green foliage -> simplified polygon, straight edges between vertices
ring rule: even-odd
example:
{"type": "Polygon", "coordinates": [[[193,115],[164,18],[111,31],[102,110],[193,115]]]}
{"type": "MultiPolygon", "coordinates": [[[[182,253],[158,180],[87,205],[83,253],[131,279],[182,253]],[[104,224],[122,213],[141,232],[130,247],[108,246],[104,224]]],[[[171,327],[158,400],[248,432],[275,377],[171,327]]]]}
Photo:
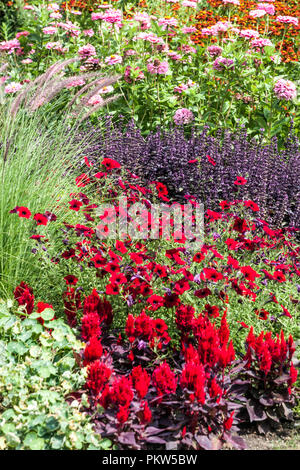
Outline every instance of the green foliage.
{"type": "Polygon", "coordinates": [[[24,220],[21,227],[19,221],[8,212],[16,206],[29,206],[32,214],[50,209],[59,202],[63,202],[68,198],[71,191],[70,170],[80,162],[84,148],[84,142],[74,145],[73,138],[76,134],[76,127],[68,127],[56,117],[49,110],[29,116],[24,112],[19,112],[15,118],[9,118],[9,107],[4,105],[0,111],[0,178],[1,184],[0,207],[0,296],[9,297],[17,284],[30,276],[30,282],[33,287],[39,284],[41,275],[39,264],[32,258],[29,238],[31,234],[24,220]]]}
{"type": "Polygon", "coordinates": [[[83,394],[81,404],[71,393],[82,388],[85,381],[85,370],[78,367],[75,357],[83,345],[76,338],[73,331],[60,319],[46,323],[42,326],[35,317],[40,316],[50,319],[49,308],[41,314],[32,314],[29,318],[21,319],[20,312],[14,312],[11,301],[6,302],[0,301],[0,449],[33,450],[60,449],[98,449],[111,447],[110,441],[106,440],[102,441],[99,435],[94,432],[88,414],[82,411],[82,403],[88,402],[83,394]]]}

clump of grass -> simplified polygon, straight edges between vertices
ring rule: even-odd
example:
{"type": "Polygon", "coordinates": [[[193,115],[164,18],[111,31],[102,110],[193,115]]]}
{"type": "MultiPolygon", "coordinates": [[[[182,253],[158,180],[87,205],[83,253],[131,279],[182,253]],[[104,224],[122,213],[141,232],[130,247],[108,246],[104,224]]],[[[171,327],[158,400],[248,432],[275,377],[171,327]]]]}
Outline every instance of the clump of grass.
{"type": "MultiPolygon", "coordinates": [[[[72,188],[73,179],[72,170],[81,161],[88,137],[80,142],[73,143],[77,132],[77,124],[70,125],[52,117],[50,122],[46,118],[46,113],[40,110],[30,115],[25,111],[19,110],[14,117],[9,113],[9,109],[6,105],[0,112],[0,176],[1,184],[0,207],[0,297],[8,298],[14,288],[21,280],[30,281],[30,284],[38,288],[42,278],[38,259],[31,255],[32,242],[29,238],[32,233],[28,220],[19,219],[18,214],[10,214],[10,210],[17,206],[27,206],[33,214],[56,208],[68,198],[72,188]]],[[[51,224],[46,229],[51,230],[51,224]]]]}

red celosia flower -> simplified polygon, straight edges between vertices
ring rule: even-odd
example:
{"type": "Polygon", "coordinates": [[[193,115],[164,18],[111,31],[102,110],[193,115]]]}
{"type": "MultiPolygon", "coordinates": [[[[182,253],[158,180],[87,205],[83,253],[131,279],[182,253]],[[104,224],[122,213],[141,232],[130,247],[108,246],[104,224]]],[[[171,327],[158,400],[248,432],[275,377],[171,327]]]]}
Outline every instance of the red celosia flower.
{"type": "Polygon", "coordinates": [[[230,430],[232,426],[233,422],[234,411],[232,411],[229,418],[226,419],[223,424],[225,430],[230,430]]]}
{"type": "Polygon", "coordinates": [[[120,406],[119,410],[116,417],[117,417],[117,419],[120,424],[124,424],[128,419],[129,415],[129,408],[126,406],[120,406]]]}
{"type": "Polygon", "coordinates": [[[212,378],[209,390],[209,394],[211,398],[216,398],[218,399],[217,402],[221,399],[223,392],[223,390],[217,382],[215,377],[212,378]]]}
{"type": "Polygon", "coordinates": [[[175,392],[177,387],[177,381],[175,375],[170,368],[170,366],[165,362],[157,367],[154,371],[152,375],[152,379],[155,386],[159,395],[170,394],[175,392]]]}
{"type": "Polygon", "coordinates": [[[98,359],[91,363],[88,367],[88,372],[86,384],[86,387],[90,390],[97,396],[103,389],[105,385],[108,381],[110,377],[112,372],[110,368],[108,367],[98,359]]]}
{"type": "Polygon", "coordinates": [[[205,373],[204,368],[202,364],[197,364],[190,362],[191,363],[186,363],[183,369],[182,374],[180,380],[180,386],[186,389],[194,395],[199,403],[205,403],[205,373]]]}
{"type": "Polygon", "coordinates": [[[95,335],[95,336],[90,337],[89,341],[86,346],[84,352],[84,360],[83,365],[85,366],[91,362],[101,358],[103,351],[103,347],[102,349],[101,341],[97,338],[99,337],[95,335]]]}
{"type": "Polygon", "coordinates": [[[147,401],[145,401],[141,403],[142,408],[140,416],[141,423],[143,424],[147,424],[151,422],[152,418],[152,414],[147,401]]]}
{"type": "Polygon", "coordinates": [[[86,314],[82,317],[82,338],[86,341],[87,341],[93,336],[100,336],[101,332],[100,324],[100,320],[98,314],[95,312],[91,312],[86,314]]]}
{"type": "Polygon", "coordinates": [[[113,319],[113,313],[111,303],[107,300],[105,298],[101,299],[97,292],[94,288],[91,294],[85,298],[84,305],[83,314],[92,313],[97,313],[101,323],[103,323],[108,326],[112,323],[113,319]]]}
{"type": "Polygon", "coordinates": [[[116,379],[113,384],[112,386],[111,393],[111,398],[114,403],[119,406],[129,407],[130,404],[134,396],[130,379],[123,376],[120,376],[122,377],[116,379]]]}
{"type": "Polygon", "coordinates": [[[177,326],[183,333],[188,334],[189,330],[192,328],[193,318],[194,320],[195,311],[194,307],[193,307],[189,305],[185,305],[181,304],[177,309],[175,315],[175,321],[177,326]]]}
{"type": "Polygon", "coordinates": [[[143,369],[140,365],[138,366],[133,368],[131,373],[131,377],[133,385],[133,386],[137,392],[139,398],[143,399],[146,395],[147,394],[150,382],[150,377],[145,369],[143,369]]]}

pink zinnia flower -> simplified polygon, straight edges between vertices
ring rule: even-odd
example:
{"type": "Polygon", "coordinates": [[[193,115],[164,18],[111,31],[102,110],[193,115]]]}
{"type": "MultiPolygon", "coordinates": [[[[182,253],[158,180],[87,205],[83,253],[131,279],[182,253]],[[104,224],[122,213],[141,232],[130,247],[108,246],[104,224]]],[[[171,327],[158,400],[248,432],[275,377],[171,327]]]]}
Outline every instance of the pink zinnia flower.
{"type": "Polygon", "coordinates": [[[298,19],[296,17],[288,16],[278,16],[275,21],[286,24],[293,24],[294,26],[298,26],[298,19]]]}
{"type": "Polygon", "coordinates": [[[194,117],[193,112],[186,108],[181,108],[176,111],[173,117],[175,124],[180,125],[187,124],[191,123],[194,119],[194,117]]]}
{"type": "Polygon", "coordinates": [[[4,92],[7,94],[18,92],[20,89],[21,91],[22,85],[20,83],[12,82],[11,82],[4,88],[4,92]]]}
{"type": "Polygon", "coordinates": [[[88,58],[96,55],[96,50],[94,46],[90,44],[86,44],[78,49],[78,53],[81,58],[88,58]]]}
{"type": "Polygon", "coordinates": [[[113,55],[106,57],[105,61],[108,65],[112,65],[122,63],[122,57],[119,55],[113,55]]]}
{"type": "Polygon", "coordinates": [[[147,65],[147,69],[150,74],[159,74],[164,75],[168,73],[169,69],[169,67],[168,62],[164,61],[162,61],[162,62],[157,59],[153,60],[155,61],[148,61],[147,65]]]}
{"type": "Polygon", "coordinates": [[[274,92],[278,99],[282,100],[283,99],[288,101],[293,99],[296,98],[297,94],[296,85],[292,82],[288,80],[280,79],[278,80],[277,80],[274,86],[274,92]]]}

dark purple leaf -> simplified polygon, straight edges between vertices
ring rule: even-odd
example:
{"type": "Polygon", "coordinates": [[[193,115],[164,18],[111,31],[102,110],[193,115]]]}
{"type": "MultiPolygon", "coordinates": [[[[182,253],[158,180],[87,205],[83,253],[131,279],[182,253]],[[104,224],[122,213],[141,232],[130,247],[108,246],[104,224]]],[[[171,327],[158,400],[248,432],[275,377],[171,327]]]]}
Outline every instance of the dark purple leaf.
{"type": "Polygon", "coordinates": [[[249,400],[246,404],[246,407],[249,415],[250,421],[251,422],[262,421],[266,419],[267,417],[265,412],[264,411],[262,406],[258,403],[253,400],[249,400]]]}
{"type": "Polygon", "coordinates": [[[200,435],[202,436],[195,436],[195,439],[201,448],[205,450],[212,450],[213,446],[212,447],[212,443],[208,437],[204,435],[200,435]]]}

